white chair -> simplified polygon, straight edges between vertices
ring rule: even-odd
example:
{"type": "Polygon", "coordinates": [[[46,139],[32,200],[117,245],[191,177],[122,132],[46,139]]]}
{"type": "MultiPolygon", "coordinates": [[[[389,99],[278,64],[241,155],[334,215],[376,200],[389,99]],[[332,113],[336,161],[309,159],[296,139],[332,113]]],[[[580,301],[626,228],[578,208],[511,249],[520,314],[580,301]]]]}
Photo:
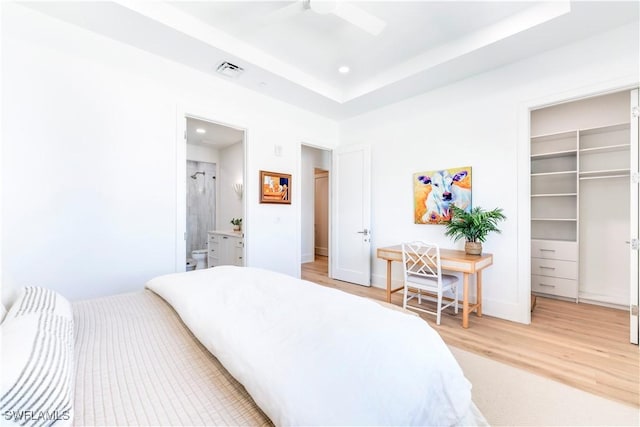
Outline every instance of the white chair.
{"type": "Polygon", "coordinates": [[[440,323],[442,310],[454,304],[455,314],[458,314],[457,288],[458,276],[442,274],[441,269],[440,250],[437,245],[418,241],[402,243],[402,250],[404,274],[404,287],[403,308],[408,308],[436,315],[438,326],[440,323]],[[418,297],[418,304],[422,304],[422,291],[435,294],[437,302],[436,313],[407,303],[414,298],[418,297]],[[449,304],[442,305],[444,291],[450,292],[453,299],[449,304]],[[410,288],[418,292],[409,292],[410,288]]]}

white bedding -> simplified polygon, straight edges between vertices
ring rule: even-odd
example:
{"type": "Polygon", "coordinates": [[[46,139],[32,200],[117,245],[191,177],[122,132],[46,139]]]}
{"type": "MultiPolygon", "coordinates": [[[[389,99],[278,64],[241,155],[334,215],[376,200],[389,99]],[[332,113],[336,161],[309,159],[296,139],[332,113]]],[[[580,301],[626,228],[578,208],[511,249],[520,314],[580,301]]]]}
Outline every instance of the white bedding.
{"type": "Polygon", "coordinates": [[[438,334],[420,318],[383,307],[370,300],[266,270],[242,267],[222,266],[209,269],[161,276],[148,282],[146,286],[171,304],[194,334],[247,390],[258,405],[276,425],[453,425],[468,422],[472,408],[471,387],[454,358],[438,334]]]}

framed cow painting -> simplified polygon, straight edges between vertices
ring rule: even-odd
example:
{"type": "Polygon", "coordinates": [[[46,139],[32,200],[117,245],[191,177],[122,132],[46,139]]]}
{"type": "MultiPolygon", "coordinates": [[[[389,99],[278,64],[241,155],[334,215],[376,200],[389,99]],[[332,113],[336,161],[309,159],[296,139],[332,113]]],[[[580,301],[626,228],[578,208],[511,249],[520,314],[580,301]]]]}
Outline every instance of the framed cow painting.
{"type": "Polygon", "coordinates": [[[460,167],[433,171],[414,173],[413,178],[414,200],[414,219],[416,224],[442,224],[451,221],[450,205],[454,205],[470,213],[472,206],[472,176],[471,167],[460,167]]]}

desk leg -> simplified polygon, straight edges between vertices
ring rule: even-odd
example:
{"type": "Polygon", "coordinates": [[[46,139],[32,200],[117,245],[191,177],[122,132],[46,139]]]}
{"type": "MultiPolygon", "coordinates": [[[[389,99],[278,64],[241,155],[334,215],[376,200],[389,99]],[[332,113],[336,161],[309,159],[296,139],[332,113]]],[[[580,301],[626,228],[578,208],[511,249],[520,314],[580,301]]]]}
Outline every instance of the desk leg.
{"type": "Polygon", "coordinates": [[[482,317],[482,271],[477,271],[476,276],[476,298],[477,308],[476,312],[478,317],[482,317]]]}
{"type": "Polygon", "coordinates": [[[386,287],[386,299],[389,304],[391,301],[391,270],[392,260],[387,260],[387,273],[386,280],[387,278],[386,287]]]}
{"type": "Polygon", "coordinates": [[[469,275],[468,273],[463,273],[463,320],[462,324],[463,328],[469,328],[469,303],[468,299],[469,275]]]}

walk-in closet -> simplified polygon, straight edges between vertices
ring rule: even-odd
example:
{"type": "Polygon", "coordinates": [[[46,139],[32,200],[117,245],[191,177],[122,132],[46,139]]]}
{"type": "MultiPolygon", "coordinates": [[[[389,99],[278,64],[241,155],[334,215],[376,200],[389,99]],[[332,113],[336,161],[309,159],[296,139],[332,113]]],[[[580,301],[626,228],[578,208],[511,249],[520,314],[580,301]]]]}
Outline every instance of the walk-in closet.
{"type": "Polygon", "coordinates": [[[597,304],[627,310],[633,297],[634,286],[637,293],[638,269],[637,241],[630,237],[637,235],[638,215],[638,162],[638,129],[637,108],[638,90],[627,90],[543,108],[531,112],[531,288],[533,293],[583,303],[597,304]]]}

